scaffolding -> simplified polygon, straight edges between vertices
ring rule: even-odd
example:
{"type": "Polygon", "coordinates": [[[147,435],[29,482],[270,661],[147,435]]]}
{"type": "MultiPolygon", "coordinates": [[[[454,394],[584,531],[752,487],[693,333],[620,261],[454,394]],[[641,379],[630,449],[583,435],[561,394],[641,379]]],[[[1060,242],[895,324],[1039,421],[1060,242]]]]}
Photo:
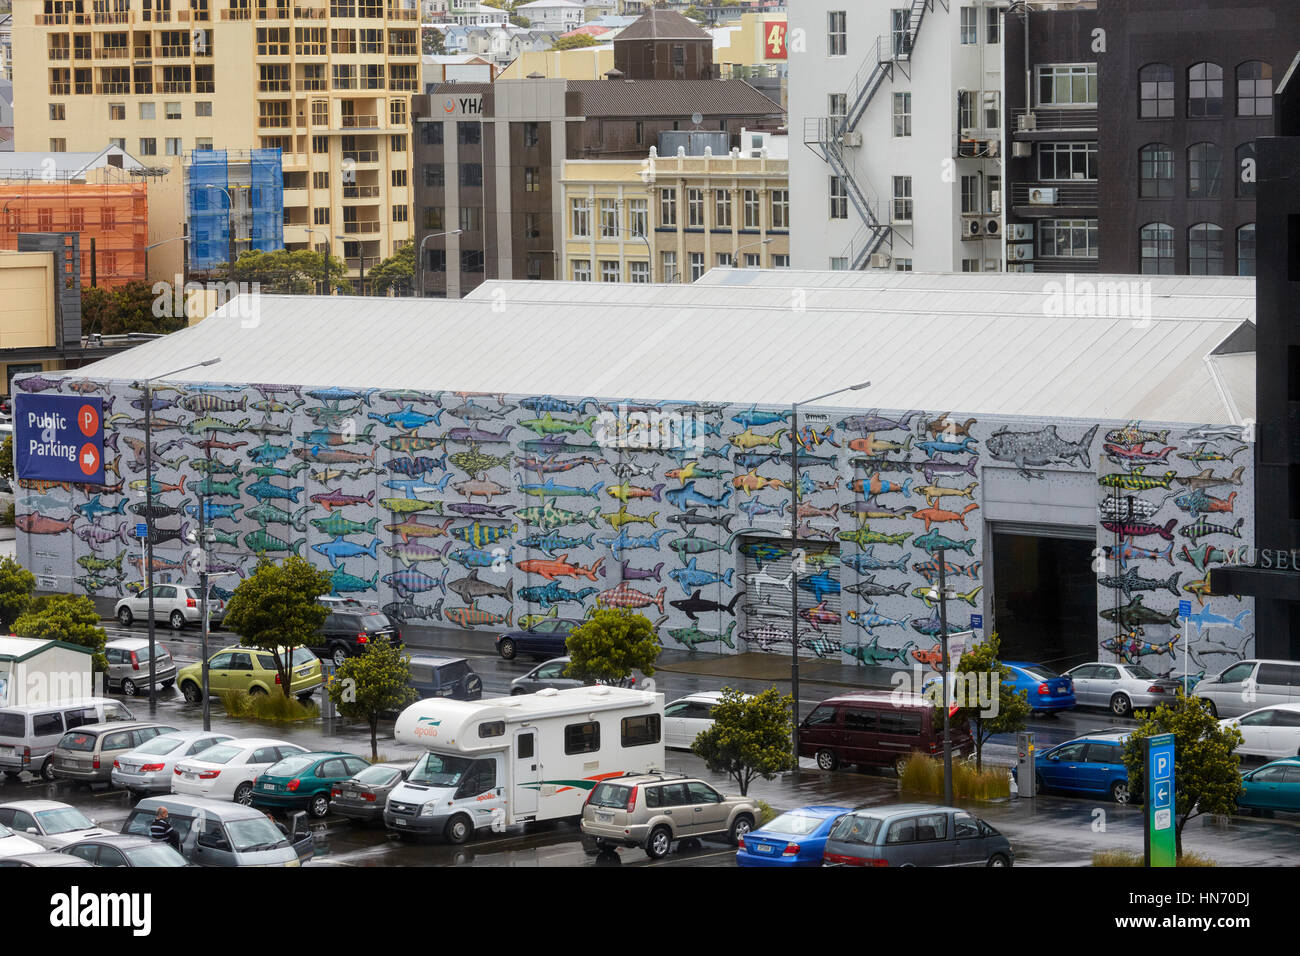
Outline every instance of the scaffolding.
{"type": "Polygon", "coordinates": [[[190,269],[205,272],[231,260],[248,250],[272,251],[283,248],[283,181],[281,149],[254,149],[250,150],[195,150],[190,153],[186,169],[187,210],[190,236],[190,269]]]}

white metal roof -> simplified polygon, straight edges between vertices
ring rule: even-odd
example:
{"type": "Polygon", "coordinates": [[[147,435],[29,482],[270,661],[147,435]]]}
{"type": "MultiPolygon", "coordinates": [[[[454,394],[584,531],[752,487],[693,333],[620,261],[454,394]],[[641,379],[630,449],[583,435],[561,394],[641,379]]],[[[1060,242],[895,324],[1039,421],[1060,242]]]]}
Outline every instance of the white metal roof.
{"type": "Polygon", "coordinates": [[[1210,352],[1242,326],[1253,330],[1254,280],[1234,277],[1049,276],[1030,274],[946,274],[722,269],[691,285],[488,281],[463,300],[355,297],[256,296],[237,299],[200,324],[78,370],[73,375],[125,379],[162,375],[213,356],[222,362],[179,379],[366,387],[411,388],[784,405],[867,379],[873,387],[835,399],[836,407],[951,409],[975,413],[1093,419],[1226,422],[1254,412],[1250,351],[1208,362],[1210,352]],[[1136,318],[1087,316],[1085,282],[1143,282],[1150,302],[1136,318]],[[1235,398],[1225,401],[1224,378],[1235,398]]]}

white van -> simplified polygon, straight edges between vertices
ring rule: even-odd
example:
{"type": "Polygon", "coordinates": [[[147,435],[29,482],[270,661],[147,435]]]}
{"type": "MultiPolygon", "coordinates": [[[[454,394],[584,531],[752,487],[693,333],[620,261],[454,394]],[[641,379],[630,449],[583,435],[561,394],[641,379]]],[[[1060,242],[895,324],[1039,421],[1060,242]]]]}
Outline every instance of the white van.
{"type": "Polygon", "coordinates": [[[427,749],[408,775],[388,796],[383,816],[386,827],[398,833],[443,834],[450,843],[464,843],[479,828],[500,828],[518,823],[579,816],[589,791],[603,779],[664,768],[663,694],[605,686],[586,686],[564,690],[544,689],[536,693],[478,701],[458,701],[437,697],[407,706],[395,723],[395,740],[427,749]]]}
{"type": "Polygon", "coordinates": [[[83,698],[4,708],[0,710],[0,769],[10,778],[17,777],[24,769],[51,782],[54,778],[51,755],[64,734],[80,726],[116,721],[132,721],[136,718],[124,704],[111,698],[88,697],[83,698]]]}

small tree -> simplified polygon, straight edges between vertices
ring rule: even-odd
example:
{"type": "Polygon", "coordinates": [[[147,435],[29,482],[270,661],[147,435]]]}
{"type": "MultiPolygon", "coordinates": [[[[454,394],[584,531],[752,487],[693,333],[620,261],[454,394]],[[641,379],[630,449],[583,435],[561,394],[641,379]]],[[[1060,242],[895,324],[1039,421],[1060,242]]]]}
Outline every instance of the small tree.
{"type": "Polygon", "coordinates": [[[589,619],[571,631],[565,643],[571,660],[565,672],[565,676],[584,681],[617,682],[629,676],[635,668],[650,677],[654,672],[654,664],[662,647],[650,619],[626,609],[595,610],[589,619]]]}
{"type": "Polygon", "coordinates": [[[344,716],[353,720],[363,720],[369,725],[373,760],[378,758],[377,739],[378,722],[383,714],[400,710],[418,698],[418,693],[410,685],[409,656],[404,655],[386,638],[368,643],[362,655],[350,657],[339,667],[328,689],[328,694],[344,716]]]}
{"type": "Polygon", "coordinates": [[[795,760],[791,744],[793,728],[792,695],[781,695],[773,686],[755,696],[746,696],[734,688],[723,687],[721,701],[713,710],[713,726],[698,734],[690,749],[704,760],[711,771],[725,773],[738,782],[742,796],[747,794],[749,785],[757,775],[770,780],[777,774],[795,768],[795,760]]]}
{"type": "Polygon", "coordinates": [[[99,625],[100,617],[92,600],[84,595],[57,594],[38,597],[31,600],[27,610],[16,619],[13,626],[14,633],[22,637],[66,642],[89,648],[93,653],[94,671],[107,670],[107,661],[104,651],[107,633],[99,625]]]}
{"type": "Polygon", "coordinates": [[[16,621],[29,606],[36,583],[34,575],[11,557],[5,557],[0,563],[0,623],[6,630],[11,629],[16,621]]]}
{"type": "Polygon", "coordinates": [[[599,45],[600,41],[588,34],[573,34],[556,38],[552,46],[552,50],[565,50],[589,47],[599,45]]]}
{"type": "Polygon", "coordinates": [[[443,34],[440,30],[425,25],[422,29],[422,55],[445,55],[445,42],[443,34]]]}
{"type": "Polygon", "coordinates": [[[1145,793],[1143,739],[1154,735],[1172,733],[1175,739],[1174,779],[1176,794],[1176,853],[1183,856],[1183,830],[1188,820],[1201,814],[1230,815],[1236,811],[1236,802],[1241,789],[1240,758],[1234,749],[1244,741],[1237,728],[1222,726],[1210,710],[1208,702],[1196,697],[1186,697],[1180,689],[1173,703],[1159,705],[1138,718],[1138,726],[1126,739],[1122,752],[1131,795],[1145,793]]]}
{"type": "Polygon", "coordinates": [[[321,642],[320,630],[330,610],[315,599],[331,591],[330,576],[297,555],[291,555],[279,564],[263,558],[249,577],[236,587],[226,609],[224,627],[240,635],[243,646],[260,648],[273,654],[283,695],[290,696],[293,650],[299,646],[313,646],[321,642]]]}
{"type": "Polygon", "coordinates": [[[1024,729],[1031,711],[1025,692],[1015,690],[1002,682],[1011,679],[1012,674],[999,660],[999,638],[995,632],[987,640],[964,652],[953,675],[954,685],[970,688],[970,681],[964,675],[973,675],[977,687],[981,680],[989,679],[997,681],[997,708],[995,712],[978,700],[966,700],[949,722],[959,725],[962,720],[971,722],[976,751],[976,769],[982,771],[982,752],[984,744],[995,734],[1013,734],[1024,729]]]}
{"type": "Polygon", "coordinates": [[[391,290],[398,295],[410,295],[413,289],[415,265],[415,249],[413,241],[406,241],[399,246],[390,257],[384,259],[372,268],[368,275],[373,293],[377,295],[385,295],[391,290]]]}

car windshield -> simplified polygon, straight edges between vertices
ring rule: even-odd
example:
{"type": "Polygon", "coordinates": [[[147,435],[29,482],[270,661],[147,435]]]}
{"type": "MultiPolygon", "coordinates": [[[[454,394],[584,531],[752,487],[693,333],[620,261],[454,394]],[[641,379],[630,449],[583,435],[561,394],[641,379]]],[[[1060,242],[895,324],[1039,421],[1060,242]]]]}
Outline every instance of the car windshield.
{"type": "Polygon", "coordinates": [[[63,807],[37,812],[35,815],[43,831],[48,835],[52,835],[93,828],[94,824],[79,810],[73,807],[63,807]]]}
{"type": "Polygon", "coordinates": [[[449,787],[457,785],[465,772],[470,768],[474,761],[464,757],[437,754],[430,752],[418,762],[408,778],[409,783],[449,787]]]}
{"type": "Polygon", "coordinates": [[[352,778],[356,782],[376,787],[389,785],[398,777],[399,771],[389,767],[372,766],[361,771],[352,778]]]}
{"type": "Polygon", "coordinates": [[[293,666],[296,666],[313,663],[317,660],[316,656],[307,648],[300,646],[294,648],[291,659],[293,666]]]}
{"type": "Polygon", "coordinates": [[[589,802],[592,806],[619,809],[626,809],[632,789],[632,787],[603,783],[596,787],[589,802]]]}
{"type": "Polygon", "coordinates": [[[1056,679],[1062,675],[1042,665],[1033,664],[1035,665],[1025,665],[1021,667],[1024,672],[1032,676],[1045,680],[1056,679]]]}
{"type": "Polygon", "coordinates": [[[824,823],[826,818],[797,812],[783,814],[764,826],[763,830],[777,833],[793,835],[806,835],[814,832],[824,823]]]}
{"type": "Polygon", "coordinates": [[[244,751],[242,747],[223,745],[218,745],[202,752],[200,756],[202,762],[208,763],[227,764],[235,757],[244,751]]]}
{"type": "Polygon", "coordinates": [[[851,843],[868,844],[874,843],[882,822],[878,818],[849,814],[842,818],[835,826],[830,835],[830,839],[834,841],[851,843]]]}
{"type": "Polygon", "coordinates": [[[15,836],[15,832],[2,824],[0,824],[0,839],[3,839],[15,836]]]}
{"type": "Polygon", "coordinates": [[[230,837],[233,849],[237,852],[243,852],[272,849],[288,845],[285,836],[271,820],[261,817],[227,822],[225,827],[230,837]]]}
{"type": "Polygon", "coordinates": [[[64,736],[59,743],[59,748],[65,750],[91,752],[95,748],[96,736],[82,733],[71,733],[64,736]]]}
{"type": "Polygon", "coordinates": [[[1140,680],[1152,680],[1156,679],[1156,675],[1141,665],[1128,665],[1127,670],[1130,675],[1140,680]]]}
{"type": "Polygon", "coordinates": [[[181,745],[183,741],[179,738],[168,736],[158,736],[135,749],[134,753],[145,755],[160,755],[167,754],[181,745]]]}
{"type": "Polygon", "coordinates": [[[137,867],[162,867],[181,866],[185,865],[185,859],[169,845],[162,843],[153,843],[125,850],[126,855],[130,861],[131,865],[137,867]]]}
{"type": "Polygon", "coordinates": [[[372,612],[361,615],[360,620],[361,625],[365,630],[373,632],[385,629],[391,627],[391,623],[385,615],[379,612],[372,612]]]}
{"type": "Polygon", "coordinates": [[[269,776],[293,776],[301,773],[314,764],[318,758],[309,756],[295,755],[281,760],[270,767],[265,773],[269,776]]]}

